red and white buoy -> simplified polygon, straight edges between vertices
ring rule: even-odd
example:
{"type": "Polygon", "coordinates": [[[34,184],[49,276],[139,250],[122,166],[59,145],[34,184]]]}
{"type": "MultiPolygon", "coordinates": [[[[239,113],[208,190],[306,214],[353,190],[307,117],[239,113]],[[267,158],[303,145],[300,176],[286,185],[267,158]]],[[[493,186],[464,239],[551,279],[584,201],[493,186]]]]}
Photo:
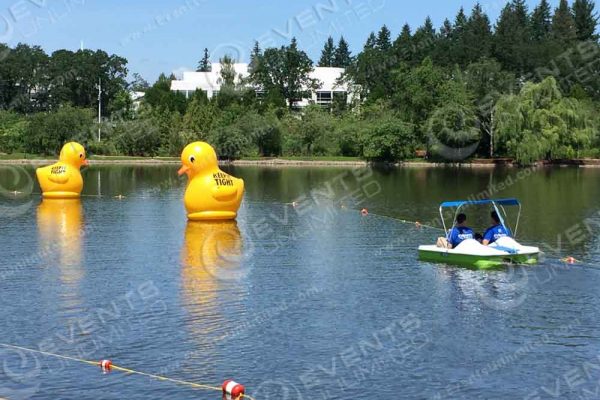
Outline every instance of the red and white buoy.
{"type": "Polygon", "coordinates": [[[223,394],[229,398],[234,399],[238,399],[242,398],[245,392],[245,387],[242,385],[232,380],[226,380],[222,386],[223,394]]]}
{"type": "Polygon", "coordinates": [[[106,372],[110,371],[112,364],[113,363],[109,360],[103,360],[99,362],[99,364],[103,371],[106,372]]]}

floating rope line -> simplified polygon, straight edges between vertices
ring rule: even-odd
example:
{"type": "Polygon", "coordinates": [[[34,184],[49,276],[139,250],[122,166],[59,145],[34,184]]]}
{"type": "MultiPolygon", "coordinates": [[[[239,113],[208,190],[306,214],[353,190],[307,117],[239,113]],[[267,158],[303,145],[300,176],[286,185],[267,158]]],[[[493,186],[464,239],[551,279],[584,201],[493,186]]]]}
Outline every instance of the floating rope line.
{"type": "MultiPolygon", "coordinates": [[[[224,390],[220,387],[192,382],[167,377],[135,370],[115,365],[111,363],[109,368],[129,374],[134,374],[144,376],[161,381],[165,381],[200,389],[222,392],[224,390]]],[[[67,360],[95,366],[97,367],[102,365],[102,361],[93,361],[52,353],[4,343],[0,343],[3,347],[21,350],[67,360]]],[[[254,398],[246,394],[242,394],[237,398],[240,399],[244,398],[251,400],[255,400],[254,398]]]]}

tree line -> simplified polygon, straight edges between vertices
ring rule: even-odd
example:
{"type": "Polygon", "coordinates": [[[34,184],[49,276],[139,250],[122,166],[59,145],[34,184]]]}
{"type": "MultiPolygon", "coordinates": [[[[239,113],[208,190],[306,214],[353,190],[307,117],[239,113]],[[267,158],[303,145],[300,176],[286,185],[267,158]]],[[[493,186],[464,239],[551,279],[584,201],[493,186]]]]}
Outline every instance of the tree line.
{"type": "MultiPolygon", "coordinates": [[[[216,146],[221,156],[233,158],[256,156],[348,156],[390,161],[409,159],[426,152],[431,159],[458,160],[468,157],[510,157],[525,165],[540,160],[599,157],[600,51],[595,3],[589,0],[561,1],[555,10],[544,0],[530,11],[524,0],[510,0],[493,24],[479,3],[467,12],[462,8],[437,29],[429,17],[415,30],[405,23],[395,38],[387,25],[369,35],[361,51],[353,56],[345,39],[327,38],[316,66],[346,68],[340,82],[350,86],[350,99],[338,95],[328,107],[313,105],[301,110],[295,108],[296,101],[321,85],[309,75],[315,65],[294,39],[285,47],[261,49],[257,42],[251,52],[248,78],[237,77],[230,56],[220,59],[222,85],[218,94],[209,100],[201,90],[189,97],[169,90],[172,77],[162,74],[152,86],[137,75],[127,83],[127,60],[101,51],[58,51],[48,56],[37,46],[0,47],[0,139],[0,152],[56,153],[64,140],[74,138],[86,143],[92,152],[107,154],[146,155],[178,155],[187,141],[205,140],[216,146]],[[100,78],[102,82],[102,105],[107,119],[101,125],[103,141],[95,141],[98,126],[93,122],[100,78]],[[127,93],[131,90],[146,92],[141,106],[135,110],[127,93]]],[[[206,72],[211,70],[210,52],[205,48],[197,70],[206,72]]]]}

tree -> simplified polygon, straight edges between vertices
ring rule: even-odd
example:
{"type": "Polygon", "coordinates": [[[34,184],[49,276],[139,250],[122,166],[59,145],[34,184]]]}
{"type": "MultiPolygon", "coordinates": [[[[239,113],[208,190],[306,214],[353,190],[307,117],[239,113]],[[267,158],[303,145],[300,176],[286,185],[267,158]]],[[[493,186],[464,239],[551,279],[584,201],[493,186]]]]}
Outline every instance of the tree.
{"type": "Polygon", "coordinates": [[[492,35],[491,25],[488,17],[483,10],[480,4],[478,2],[474,7],[470,16],[464,27],[464,32],[462,38],[462,46],[469,50],[465,59],[461,60],[465,65],[478,60],[483,57],[489,57],[491,52],[493,36],[492,35]]]}
{"type": "Polygon", "coordinates": [[[349,50],[349,46],[346,40],[341,36],[334,54],[334,59],[333,66],[340,68],[347,68],[352,62],[351,50],[349,50]]]}
{"type": "Polygon", "coordinates": [[[587,148],[592,143],[594,135],[594,111],[584,103],[575,99],[563,97],[556,81],[552,76],[539,83],[526,83],[519,94],[503,96],[498,102],[495,112],[495,122],[498,142],[500,150],[513,157],[521,164],[530,164],[539,160],[548,160],[577,157],[583,149],[587,148]]]}
{"type": "Polygon", "coordinates": [[[595,33],[598,22],[598,17],[595,11],[595,3],[590,0],[574,0],[573,7],[574,22],[578,40],[583,41],[592,40],[597,41],[599,36],[595,33]]]}
{"type": "Polygon", "coordinates": [[[220,60],[221,67],[220,74],[222,81],[222,87],[234,88],[235,84],[236,72],[234,66],[234,61],[232,57],[228,55],[224,55],[220,60]]]}
{"type": "Polygon", "coordinates": [[[467,88],[475,97],[476,110],[475,110],[483,136],[479,151],[493,158],[494,154],[493,142],[494,132],[493,112],[497,101],[503,94],[512,92],[515,81],[514,75],[508,72],[503,70],[501,64],[494,59],[482,59],[477,62],[469,65],[466,69],[465,73],[465,77],[467,88]]]}
{"type": "Polygon", "coordinates": [[[437,36],[431,18],[427,17],[423,25],[416,30],[412,40],[414,47],[414,61],[419,63],[427,57],[431,57],[437,41],[437,36]]]}
{"type": "Polygon", "coordinates": [[[412,40],[412,35],[410,26],[406,23],[403,27],[401,32],[397,39],[394,42],[393,46],[395,55],[399,61],[411,62],[413,61],[412,40]]]}
{"type": "Polygon", "coordinates": [[[388,29],[386,25],[383,25],[378,34],[375,43],[375,47],[380,50],[385,51],[387,51],[391,49],[391,33],[389,29],[388,29]]]}
{"type": "Polygon", "coordinates": [[[154,85],[146,91],[143,102],[155,108],[164,109],[171,111],[176,111],[181,114],[185,113],[187,105],[187,101],[185,97],[182,93],[177,93],[170,90],[171,82],[174,77],[168,77],[163,73],[161,73],[154,85]]]}
{"type": "Polygon", "coordinates": [[[425,122],[430,116],[440,102],[442,87],[448,78],[441,67],[435,66],[430,58],[426,58],[419,66],[408,71],[397,71],[394,76],[394,83],[396,90],[393,96],[393,105],[399,109],[405,119],[417,125],[425,122]]]}
{"type": "Polygon", "coordinates": [[[110,55],[103,51],[80,50],[76,52],[65,50],[58,50],[51,55],[47,72],[49,77],[48,94],[51,108],[66,104],[86,108],[96,108],[98,104],[98,86],[101,81],[102,111],[103,115],[109,115],[111,110],[115,108],[112,103],[122,91],[126,90],[128,85],[126,80],[127,72],[127,59],[114,55],[110,55]]]}
{"type": "Polygon", "coordinates": [[[148,82],[138,73],[134,73],[132,82],[130,84],[130,88],[132,91],[145,92],[150,86],[148,82]]]}
{"type": "Polygon", "coordinates": [[[210,72],[212,68],[211,66],[209,50],[205,47],[202,59],[200,60],[198,65],[197,72],[210,72]]]}
{"type": "Polygon", "coordinates": [[[32,116],[25,135],[23,143],[28,152],[39,154],[58,154],[63,145],[69,141],[77,141],[83,144],[94,140],[94,136],[91,129],[94,121],[94,115],[91,110],[79,109],[68,106],[64,106],[55,111],[48,113],[37,113],[32,116]]]}
{"type": "Polygon", "coordinates": [[[550,5],[547,0],[541,0],[540,4],[536,6],[532,14],[531,21],[531,27],[532,35],[533,39],[539,42],[546,39],[550,36],[552,25],[552,16],[551,9],[550,5]]]}
{"type": "Polygon", "coordinates": [[[413,157],[416,144],[416,138],[414,126],[388,114],[382,118],[377,119],[368,124],[363,125],[363,129],[360,134],[363,151],[363,157],[369,160],[392,161],[398,161],[413,157]]]}
{"type": "Polygon", "coordinates": [[[577,38],[577,33],[575,25],[575,21],[567,0],[561,0],[558,7],[555,11],[552,23],[552,33],[555,40],[562,46],[572,44],[577,38]]]}
{"type": "Polygon", "coordinates": [[[19,44],[13,49],[9,49],[5,58],[0,64],[0,107],[11,109],[23,113],[47,109],[47,71],[48,57],[44,51],[38,46],[31,46],[23,44],[19,44]]]}
{"type": "Polygon", "coordinates": [[[446,18],[443,23],[442,27],[440,28],[438,37],[437,44],[434,49],[433,56],[434,61],[439,64],[445,66],[450,66],[453,62],[453,55],[452,50],[453,46],[452,39],[454,32],[454,28],[450,20],[446,18]]]}
{"type": "Polygon", "coordinates": [[[251,81],[268,92],[277,92],[286,100],[289,108],[293,107],[295,102],[305,97],[308,91],[318,88],[319,84],[315,79],[310,77],[313,67],[313,63],[305,52],[298,49],[296,38],[293,38],[289,46],[282,46],[280,49],[272,48],[267,49],[261,57],[261,64],[265,70],[258,71],[252,70],[250,76],[251,81]]]}
{"type": "Polygon", "coordinates": [[[526,4],[523,0],[513,0],[503,8],[497,24],[494,40],[494,55],[502,64],[507,69],[523,75],[530,70],[531,29],[531,25],[526,4]]]}
{"type": "Polygon", "coordinates": [[[330,36],[327,40],[322,51],[320,59],[317,66],[324,67],[330,67],[334,66],[336,50],[333,38],[330,36]]]}

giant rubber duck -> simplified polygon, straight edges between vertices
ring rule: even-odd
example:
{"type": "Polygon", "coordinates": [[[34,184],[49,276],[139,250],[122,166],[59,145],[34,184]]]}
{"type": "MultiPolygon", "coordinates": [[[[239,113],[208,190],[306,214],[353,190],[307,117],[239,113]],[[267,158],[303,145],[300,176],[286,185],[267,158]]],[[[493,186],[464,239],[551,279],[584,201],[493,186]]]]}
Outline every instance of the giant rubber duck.
{"type": "Polygon", "coordinates": [[[43,198],[60,199],[66,199],[79,198],[83,187],[83,179],[80,172],[81,167],[88,164],[84,147],[78,143],[74,142],[69,142],[62,147],[58,162],[50,166],[38,168],[36,173],[42,192],[43,198]]]}
{"type": "Polygon", "coordinates": [[[184,202],[189,220],[194,221],[228,220],[235,219],[243,196],[244,188],[244,182],[222,171],[218,167],[217,157],[213,148],[205,142],[194,142],[185,147],[181,156],[182,166],[178,173],[180,175],[187,174],[189,179],[184,198],[184,202]]]}

